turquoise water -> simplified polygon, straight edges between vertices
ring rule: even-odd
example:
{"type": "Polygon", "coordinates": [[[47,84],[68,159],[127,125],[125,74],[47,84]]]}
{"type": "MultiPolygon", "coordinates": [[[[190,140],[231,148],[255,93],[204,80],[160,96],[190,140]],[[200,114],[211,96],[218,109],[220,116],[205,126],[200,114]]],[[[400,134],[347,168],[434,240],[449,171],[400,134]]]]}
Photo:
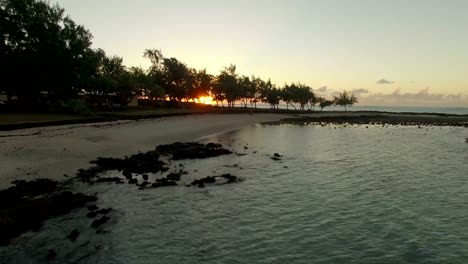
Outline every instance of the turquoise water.
{"type": "Polygon", "coordinates": [[[58,263],[353,263],[468,263],[468,144],[464,142],[468,130],[461,128],[435,128],[364,126],[357,127],[347,126],[265,126],[258,125],[203,140],[213,142],[220,141],[246,156],[233,155],[182,163],[189,174],[182,180],[188,184],[192,179],[227,172],[243,177],[245,181],[237,184],[207,187],[202,189],[180,186],[141,191],[130,185],[111,185],[75,186],[76,190],[100,194],[99,206],[115,208],[110,215],[112,219],[105,227],[108,233],[97,235],[89,228],[90,220],[85,218],[86,210],[75,211],[70,215],[49,221],[44,227],[46,232],[28,233],[7,247],[0,248],[1,259],[13,263],[34,263],[44,257],[48,248],[56,248],[58,255],[58,263]],[[66,240],[65,236],[76,227],[83,232],[74,243],[66,240]],[[276,151],[284,156],[280,162],[270,158],[276,151]]]}

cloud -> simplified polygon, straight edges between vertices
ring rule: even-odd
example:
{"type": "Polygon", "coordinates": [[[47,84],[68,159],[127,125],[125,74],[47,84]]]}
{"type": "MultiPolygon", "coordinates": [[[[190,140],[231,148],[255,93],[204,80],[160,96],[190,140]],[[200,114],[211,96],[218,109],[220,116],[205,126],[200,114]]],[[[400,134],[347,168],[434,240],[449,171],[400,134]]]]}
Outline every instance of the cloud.
{"type": "Polygon", "coordinates": [[[468,95],[460,94],[444,94],[431,92],[429,86],[416,92],[402,92],[402,88],[397,88],[391,93],[374,93],[359,97],[361,106],[362,105],[397,106],[466,106],[468,103],[468,95]]]}
{"type": "Polygon", "coordinates": [[[375,83],[380,84],[391,84],[395,83],[394,81],[390,81],[385,79],[381,79],[379,80],[375,83]]]}
{"type": "Polygon", "coordinates": [[[327,86],[323,86],[318,89],[316,90],[319,92],[326,92],[328,87],[327,86]]]}
{"type": "Polygon", "coordinates": [[[353,89],[351,92],[355,95],[357,96],[362,94],[366,94],[370,92],[369,91],[368,89],[360,88],[356,88],[358,89],[353,89]]]}

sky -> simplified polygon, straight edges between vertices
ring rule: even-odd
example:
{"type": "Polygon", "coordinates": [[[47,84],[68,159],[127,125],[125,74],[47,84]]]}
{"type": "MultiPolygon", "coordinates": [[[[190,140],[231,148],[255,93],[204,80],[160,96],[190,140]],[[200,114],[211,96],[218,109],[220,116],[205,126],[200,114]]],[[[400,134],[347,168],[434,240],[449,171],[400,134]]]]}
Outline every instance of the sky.
{"type": "Polygon", "coordinates": [[[85,26],[94,36],[93,47],[105,50],[108,55],[117,55],[123,57],[125,65],[147,68],[150,62],[142,56],[145,49],[160,49],[165,57],[174,57],[196,69],[207,69],[208,73],[217,74],[225,66],[235,63],[239,74],[259,76],[264,79],[270,79],[279,86],[293,82],[300,82],[311,86],[319,95],[331,96],[342,90],[351,90],[358,96],[361,105],[440,106],[468,106],[468,1],[463,0],[264,0],[66,0],[48,0],[52,3],[57,2],[74,21],[85,26]]]}

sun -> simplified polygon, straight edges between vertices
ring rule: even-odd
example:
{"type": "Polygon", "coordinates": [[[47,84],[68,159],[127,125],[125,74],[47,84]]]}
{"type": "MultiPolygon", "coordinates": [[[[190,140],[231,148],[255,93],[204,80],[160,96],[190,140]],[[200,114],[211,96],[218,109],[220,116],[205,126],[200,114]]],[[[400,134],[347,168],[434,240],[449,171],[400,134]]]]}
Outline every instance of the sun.
{"type": "Polygon", "coordinates": [[[208,105],[212,105],[214,102],[212,97],[210,96],[203,96],[196,99],[198,103],[206,104],[208,105]]]}

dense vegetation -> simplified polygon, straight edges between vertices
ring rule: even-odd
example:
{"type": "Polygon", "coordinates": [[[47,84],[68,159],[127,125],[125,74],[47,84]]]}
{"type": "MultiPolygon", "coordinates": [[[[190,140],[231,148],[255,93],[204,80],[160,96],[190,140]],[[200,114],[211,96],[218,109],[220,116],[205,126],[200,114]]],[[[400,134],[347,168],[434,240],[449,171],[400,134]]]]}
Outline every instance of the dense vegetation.
{"type": "Polygon", "coordinates": [[[199,70],[190,67],[173,57],[164,57],[159,49],[147,49],[143,56],[151,61],[151,67],[147,70],[135,67],[124,67],[122,57],[107,55],[102,49],[92,49],[92,34],[82,26],[77,24],[57,5],[51,6],[48,2],[40,0],[0,0],[0,77],[2,81],[0,92],[4,91],[9,99],[14,98],[24,107],[35,107],[39,105],[46,105],[50,108],[57,108],[59,112],[71,107],[70,111],[85,111],[80,99],[86,97],[86,103],[94,107],[100,107],[113,103],[127,104],[135,95],[150,99],[168,99],[175,102],[192,101],[197,98],[211,96],[219,106],[227,102],[227,106],[232,107],[238,103],[243,107],[256,107],[259,102],[269,104],[273,110],[278,108],[280,101],[285,102],[287,107],[312,110],[318,103],[321,109],[333,104],[346,107],[358,101],[353,95],[345,91],[332,101],[316,96],[311,87],[300,83],[287,84],[283,87],[278,87],[270,82],[254,76],[241,76],[237,74],[235,65],[226,66],[217,76],[207,73],[205,69],[199,70]]]}

